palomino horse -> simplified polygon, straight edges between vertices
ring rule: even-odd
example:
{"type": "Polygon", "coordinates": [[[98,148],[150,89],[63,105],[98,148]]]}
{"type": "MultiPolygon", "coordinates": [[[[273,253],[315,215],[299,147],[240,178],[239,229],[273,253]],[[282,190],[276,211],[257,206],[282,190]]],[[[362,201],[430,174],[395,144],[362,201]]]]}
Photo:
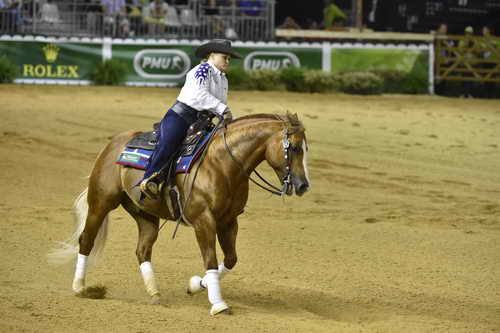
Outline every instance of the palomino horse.
{"type": "MultiPolygon", "coordinates": [[[[284,186],[282,194],[292,195],[294,190],[299,197],[308,190],[309,186],[306,158],[307,145],[304,128],[297,116],[288,114],[284,116],[262,114],[242,117],[227,124],[226,129],[215,134],[204,159],[197,162],[193,168],[196,172],[176,175],[176,181],[184,208],[183,217],[194,229],[206,271],[205,277],[193,276],[188,283],[188,293],[192,294],[207,289],[212,315],[226,311],[228,307],[220,295],[220,279],[234,267],[237,261],[235,244],[238,228],[237,216],[243,212],[248,198],[250,173],[264,160],[271,166],[284,186]],[[224,253],[224,262],[219,265],[216,256],[216,237],[224,253]],[[186,204],[186,197],[190,198],[186,204]]],[[[171,220],[173,215],[168,210],[165,197],[158,200],[138,200],[140,193],[136,184],[142,179],[143,171],[117,165],[115,162],[129,140],[140,132],[129,131],[114,137],[98,156],[90,176],[88,188],[75,200],[75,212],[77,227],[72,239],[58,252],[53,252],[52,257],[74,258],[78,250],[76,267],[72,289],[77,293],[84,290],[89,255],[94,255],[103,248],[106,238],[109,212],[121,205],[136,221],[140,232],[136,252],[146,289],[153,303],[159,303],[159,292],[151,263],[152,248],[158,236],[160,218],[171,220]]]]}

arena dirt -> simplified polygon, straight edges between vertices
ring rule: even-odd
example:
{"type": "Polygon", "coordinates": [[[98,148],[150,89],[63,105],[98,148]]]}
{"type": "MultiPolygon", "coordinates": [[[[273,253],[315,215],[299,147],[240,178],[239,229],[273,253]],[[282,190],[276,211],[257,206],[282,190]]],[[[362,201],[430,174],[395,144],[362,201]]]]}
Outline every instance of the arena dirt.
{"type": "MultiPolygon", "coordinates": [[[[0,332],[471,332],[500,332],[500,100],[468,100],[421,96],[376,96],[320,95],[267,92],[230,92],[230,106],[236,116],[256,113],[297,112],[305,124],[310,147],[309,162],[312,190],[301,198],[275,198],[251,185],[250,201],[240,220],[237,267],[222,283],[223,295],[235,313],[211,318],[206,294],[190,297],[184,292],[190,276],[204,272],[192,229],[181,228],[175,240],[170,239],[174,225],[170,222],[163,228],[154,249],[153,260],[162,294],[160,306],[149,305],[135,257],[136,225],[122,208],[114,211],[104,260],[86,276],[89,285],[101,283],[108,287],[107,299],[93,300],[74,297],[71,290],[73,265],[51,266],[46,263],[47,251],[73,232],[71,209],[73,200],[86,186],[86,177],[98,152],[113,135],[131,129],[148,130],[175,100],[178,89],[0,85],[0,186],[2,190],[0,202],[0,332]]],[[[258,169],[277,181],[264,164],[258,169]]]]}

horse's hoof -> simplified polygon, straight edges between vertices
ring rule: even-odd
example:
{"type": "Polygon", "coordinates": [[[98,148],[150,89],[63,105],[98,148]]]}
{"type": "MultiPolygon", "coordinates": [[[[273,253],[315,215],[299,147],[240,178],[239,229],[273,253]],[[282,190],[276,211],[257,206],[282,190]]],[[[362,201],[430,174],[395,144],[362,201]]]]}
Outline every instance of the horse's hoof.
{"type": "Polygon", "coordinates": [[[72,288],[75,294],[79,294],[80,293],[84,290],[85,286],[85,279],[74,279],[73,281],[72,288]]]}
{"type": "Polygon", "coordinates": [[[206,289],[202,284],[202,278],[198,276],[192,276],[190,279],[189,284],[187,289],[187,293],[190,295],[193,295],[197,293],[206,289]]]}
{"type": "Polygon", "coordinates": [[[151,299],[150,303],[153,305],[157,305],[161,304],[160,299],[160,294],[156,294],[152,296],[151,295],[151,299]]]}
{"type": "Polygon", "coordinates": [[[225,302],[219,302],[221,303],[214,304],[211,309],[210,314],[213,316],[224,313],[225,314],[232,314],[231,310],[225,302]]]}

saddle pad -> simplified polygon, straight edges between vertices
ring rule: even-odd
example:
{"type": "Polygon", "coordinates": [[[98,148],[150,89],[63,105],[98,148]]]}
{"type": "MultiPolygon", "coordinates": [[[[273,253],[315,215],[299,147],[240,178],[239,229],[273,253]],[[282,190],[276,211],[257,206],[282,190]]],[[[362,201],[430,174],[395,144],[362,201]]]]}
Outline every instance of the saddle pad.
{"type": "Polygon", "coordinates": [[[120,155],[116,163],[122,165],[138,169],[144,170],[146,167],[148,161],[153,152],[152,150],[141,149],[137,148],[132,148],[126,147],[120,155]]]}
{"type": "MultiPolygon", "coordinates": [[[[120,155],[116,163],[122,165],[142,170],[145,170],[149,159],[153,153],[153,151],[144,149],[126,147],[120,155]]],[[[201,155],[208,141],[210,136],[206,135],[202,140],[200,140],[194,151],[191,155],[187,156],[180,156],[177,160],[175,169],[177,173],[189,173],[192,167],[197,160],[201,155]]]]}

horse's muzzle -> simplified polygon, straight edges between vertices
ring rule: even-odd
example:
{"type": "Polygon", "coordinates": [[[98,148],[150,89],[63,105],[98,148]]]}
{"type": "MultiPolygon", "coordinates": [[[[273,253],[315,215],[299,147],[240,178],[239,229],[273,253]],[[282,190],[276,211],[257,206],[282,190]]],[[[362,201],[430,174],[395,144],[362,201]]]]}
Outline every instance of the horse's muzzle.
{"type": "Polygon", "coordinates": [[[298,196],[302,196],[309,188],[310,187],[308,182],[306,181],[308,180],[295,179],[294,177],[293,182],[293,186],[295,190],[295,194],[298,196]]]}

